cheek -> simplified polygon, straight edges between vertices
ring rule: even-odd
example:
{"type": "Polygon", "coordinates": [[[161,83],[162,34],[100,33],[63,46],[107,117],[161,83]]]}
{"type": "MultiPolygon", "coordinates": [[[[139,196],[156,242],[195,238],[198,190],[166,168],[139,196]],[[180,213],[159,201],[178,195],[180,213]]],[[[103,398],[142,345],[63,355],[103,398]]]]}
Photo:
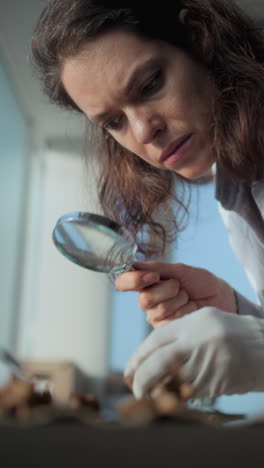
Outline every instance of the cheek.
{"type": "Polygon", "coordinates": [[[170,93],[170,98],[167,99],[166,106],[164,106],[164,114],[167,118],[171,120],[175,120],[181,122],[189,121],[193,114],[193,108],[190,104],[189,96],[181,94],[174,92],[170,93]]]}
{"type": "Polygon", "coordinates": [[[203,119],[203,120],[208,118],[212,111],[213,93],[213,87],[211,82],[206,74],[206,76],[200,76],[200,81],[198,78],[196,83],[193,86],[193,93],[192,91],[193,103],[194,108],[196,115],[203,119]]]}
{"type": "Polygon", "coordinates": [[[208,78],[208,75],[194,68],[189,68],[187,72],[178,79],[177,83],[171,83],[168,88],[167,97],[167,115],[171,115],[175,119],[184,121],[186,120],[191,121],[200,119],[203,115],[208,113],[211,109],[211,99],[212,93],[210,90],[212,85],[208,78]]]}
{"type": "Polygon", "coordinates": [[[133,137],[133,135],[132,134],[128,132],[126,135],[118,137],[112,136],[113,139],[122,147],[127,150],[131,151],[131,152],[136,154],[140,154],[140,148],[139,146],[133,137]]]}
{"type": "Polygon", "coordinates": [[[193,86],[193,84],[188,82],[188,79],[184,80],[184,76],[176,82],[172,83],[168,86],[166,95],[166,99],[164,102],[164,110],[167,117],[175,120],[182,121],[189,120],[193,116],[194,110],[194,106],[193,104],[196,97],[197,100],[197,93],[193,86]]]}

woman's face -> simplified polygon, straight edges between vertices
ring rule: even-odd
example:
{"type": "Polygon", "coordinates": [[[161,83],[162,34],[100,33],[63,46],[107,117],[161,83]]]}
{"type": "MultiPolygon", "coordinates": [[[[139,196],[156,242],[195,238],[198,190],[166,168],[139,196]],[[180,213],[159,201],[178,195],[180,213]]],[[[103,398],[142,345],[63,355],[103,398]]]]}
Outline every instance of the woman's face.
{"type": "Polygon", "coordinates": [[[107,130],[112,137],[124,147],[156,168],[171,170],[186,178],[193,180],[202,176],[208,171],[214,162],[214,153],[211,145],[210,136],[211,115],[214,90],[208,71],[180,50],[164,42],[143,39],[130,32],[116,31],[107,33],[90,42],[75,56],[66,60],[62,72],[62,82],[67,92],[88,118],[107,130]]]}

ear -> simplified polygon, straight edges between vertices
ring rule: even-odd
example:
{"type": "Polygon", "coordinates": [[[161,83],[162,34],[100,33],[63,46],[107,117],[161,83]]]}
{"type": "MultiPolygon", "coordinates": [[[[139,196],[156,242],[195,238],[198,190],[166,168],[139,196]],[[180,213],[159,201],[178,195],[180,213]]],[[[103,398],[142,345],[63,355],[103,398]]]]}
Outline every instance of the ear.
{"type": "Polygon", "coordinates": [[[185,24],[185,18],[188,13],[188,9],[184,8],[180,11],[179,16],[179,21],[183,24],[185,24]]]}
{"type": "Polygon", "coordinates": [[[179,22],[182,24],[191,26],[193,30],[192,33],[192,37],[193,41],[195,41],[197,32],[196,33],[197,26],[195,22],[191,21],[188,17],[189,13],[189,9],[185,8],[184,8],[180,10],[178,18],[179,22]]]}
{"type": "Polygon", "coordinates": [[[178,18],[180,23],[186,25],[188,25],[192,27],[192,38],[193,42],[195,42],[197,35],[196,27],[197,29],[197,27],[195,22],[191,21],[188,19],[189,9],[185,8],[184,8],[180,10],[178,18]]]}
{"type": "Polygon", "coordinates": [[[197,52],[199,57],[201,50],[200,46],[204,45],[203,52],[203,57],[208,64],[212,60],[213,56],[213,50],[206,47],[207,40],[208,36],[208,32],[206,28],[202,28],[202,25],[198,21],[190,19],[190,12],[188,8],[183,8],[179,14],[179,20],[182,24],[189,25],[192,29],[192,39],[197,52]],[[197,43],[201,43],[200,44],[199,48],[196,48],[197,43]],[[199,40],[202,39],[202,41],[199,40]]]}

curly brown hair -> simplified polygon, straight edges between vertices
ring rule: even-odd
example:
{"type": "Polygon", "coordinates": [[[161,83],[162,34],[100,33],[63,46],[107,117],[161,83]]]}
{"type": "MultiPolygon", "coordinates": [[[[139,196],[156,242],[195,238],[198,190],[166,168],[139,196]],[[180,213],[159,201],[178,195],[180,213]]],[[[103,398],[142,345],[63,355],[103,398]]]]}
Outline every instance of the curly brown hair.
{"type": "MultiPolygon", "coordinates": [[[[163,40],[180,48],[207,67],[215,83],[217,91],[213,106],[211,132],[212,142],[218,164],[236,180],[248,184],[257,179],[261,173],[264,150],[263,113],[264,91],[264,37],[259,27],[231,0],[163,0],[161,5],[152,1],[150,9],[142,7],[142,2],[125,0],[121,1],[87,0],[52,0],[43,12],[36,26],[32,42],[33,57],[40,71],[44,89],[51,101],[69,109],[81,112],[65,90],[61,81],[61,73],[64,61],[78,53],[85,44],[101,34],[114,28],[126,28],[143,37],[163,40]],[[179,19],[179,12],[187,8],[184,25],[179,19]]],[[[135,237],[143,252],[148,256],[162,253],[168,241],[172,240],[181,228],[186,205],[183,201],[184,189],[188,182],[171,171],[156,169],[124,148],[102,130],[89,123],[88,128],[90,144],[100,165],[100,178],[98,184],[99,198],[103,213],[128,228],[135,237]]]]}

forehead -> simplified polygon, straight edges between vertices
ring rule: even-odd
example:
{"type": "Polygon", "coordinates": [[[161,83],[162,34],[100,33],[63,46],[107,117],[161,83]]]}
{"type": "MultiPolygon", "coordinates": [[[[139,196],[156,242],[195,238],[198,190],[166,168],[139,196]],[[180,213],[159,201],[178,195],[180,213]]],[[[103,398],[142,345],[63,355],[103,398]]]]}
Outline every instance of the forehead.
{"type": "Polygon", "coordinates": [[[146,55],[156,53],[165,45],[160,41],[145,39],[131,32],[119,30],[105,33],[92,40],[88,41],[83,47],[80,52],[74,56],[69,58],[64,62],[63,75],[67,69],[68,65],[73,64],[78,67],[87,64],[93,67],[110,66],[113,62],[117,65],[119,62],[122,67],[122,64],[140,59],[146,55]]]}
{"type": "Polygon", "coordinates": [[[106,33],[87,43],[77,55],[66,60],[63,66],[62,75],[62,81],[67,91],[80,108],[80,99],[83,107],[85,100],[93,106],[99,96],[106,98],[117,97],[120,90],[133,71],[138,67],[156,57],[160,56],[164,49],[164,44],[158,41],[153,41],[144,39],[130,32],[118,31],[106,33]]]}

